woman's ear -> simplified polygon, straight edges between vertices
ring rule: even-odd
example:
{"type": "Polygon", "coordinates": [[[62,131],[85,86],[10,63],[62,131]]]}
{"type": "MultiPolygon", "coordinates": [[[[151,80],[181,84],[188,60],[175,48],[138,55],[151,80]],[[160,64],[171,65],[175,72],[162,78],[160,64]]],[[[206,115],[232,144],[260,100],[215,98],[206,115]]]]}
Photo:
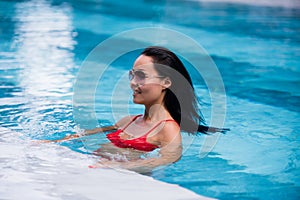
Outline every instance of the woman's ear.
{"type": "Polygon", "coordinates": [[[163,80],[163,84],[162,85],[164,89],[169,88],[172,84],[172,82],[170,78],[168,77],[167,77],[163,80]]]}

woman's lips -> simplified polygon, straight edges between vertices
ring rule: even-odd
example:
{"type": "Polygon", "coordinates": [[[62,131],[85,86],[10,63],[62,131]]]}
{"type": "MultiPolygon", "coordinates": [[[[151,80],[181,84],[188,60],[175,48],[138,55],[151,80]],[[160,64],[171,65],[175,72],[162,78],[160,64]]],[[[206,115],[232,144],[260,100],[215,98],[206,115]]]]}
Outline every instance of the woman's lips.
{"type": "Polygon", "coordinates": [[[133,94],[134,96],[138,94],[141,94],[141,91],[137,90],[135,90],[133,94]]]}

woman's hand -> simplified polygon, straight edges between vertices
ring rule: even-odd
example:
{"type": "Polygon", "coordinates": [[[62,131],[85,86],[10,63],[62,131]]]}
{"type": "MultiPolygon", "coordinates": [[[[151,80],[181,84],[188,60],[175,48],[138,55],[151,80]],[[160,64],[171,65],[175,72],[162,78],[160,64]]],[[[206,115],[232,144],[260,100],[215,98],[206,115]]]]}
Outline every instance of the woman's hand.
{"type": "Polygon", "coordinates": [[[54,143],[66,141],[78,138],[82,135],[75,133],[77,134],[74,134],[68,135],[61,139],[55,140],[36,140],[32,142],[36,143],[54,143]]]}
{"type": "Polygon", "coordinates": [[[102,159],[98,162],[92,165],[87,166],[90,168],[97,169],[99,168],[102,169],[115,169],[119,170],[123,169],[137,172],[138,173],[147,173],[152,171],[155,167],[161,165],[159,164],[155,164],[153,167],[153,165],[158,159],[153,158],[151,159],[145,160],[127,161],[123,162],[104,159],[105,160],[102,159]]]}
{"type": "Polygon", "coordinates": [[[98,162],[92,165],[87,166],[90,168],[122,168],[122,162],[115,161],[104,158],[101,158],[98,162]]]}

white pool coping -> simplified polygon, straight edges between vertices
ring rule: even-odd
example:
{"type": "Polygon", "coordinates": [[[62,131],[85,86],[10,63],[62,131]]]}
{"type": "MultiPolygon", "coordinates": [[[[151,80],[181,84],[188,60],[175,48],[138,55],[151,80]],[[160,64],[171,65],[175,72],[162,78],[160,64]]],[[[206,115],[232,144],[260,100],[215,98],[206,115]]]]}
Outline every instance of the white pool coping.
{"type": "Polygon", "coordinates": [[[61,177],[69,181],[69,183],[64,182],[64,184],[59,185],[60,190],[64,193],[73,192],[77,193],[89,199],[115,199],[148,200],[159,199],[178,200],[191,200],[210,199],[199,195],[193,192],[174,184],[170,184],[155,180],[153,178],[134,173],[111,170],[98,169],[86,170],[82,169],[78,174],[63,176],[61,177]],[[90,185],[88,182],[83,188],[82,184],[75,184],[80,182],[83,176],[85,178],[91,181],[90,185]],[[93,185],[96,182],[100,183],[97,186],[93,185]]]}
{"type": "Polygon", "coordinates": [[[152,177],[125,170],[93,168],[88,167],[94,161],[87,155],[75,152],[65,147],[54,144],[38,144],[19,138],[23,137],[20,133],[14,132],[8,129],[0,127],[0,164],[0,190],[1,198],[18,200],[19,199],[41,199],[54,200],[61,199],[66,200],[70,199],[91,200],[97,200],[101,199],[108,200],[128,200],[126,199],[135,200],[189,200],[212,199],[197,194],[189,190],[174,184],[170,184],[153,179],[152,177]]]}

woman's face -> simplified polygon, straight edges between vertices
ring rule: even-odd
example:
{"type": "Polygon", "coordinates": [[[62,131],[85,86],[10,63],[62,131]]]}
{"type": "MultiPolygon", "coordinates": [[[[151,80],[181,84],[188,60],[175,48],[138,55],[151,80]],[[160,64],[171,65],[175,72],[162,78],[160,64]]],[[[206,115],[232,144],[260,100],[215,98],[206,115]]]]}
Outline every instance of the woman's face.
{"type": "Polygon", "coordinates": [[[132,72],[133,78],[130,82],[131,89],[133,90],[133,102],[139,104],[143,104],[147,106],[151,106],[155,104],[162,104],[164,96],[164,92],[163,91],[165,87],[164,87],[162,83],[162,79],[157,72],[154,67],[153,61],[151,57],[143,55],[140,55],[136,60],[133,67],[132,72]],[[140,78],[144,76],[146,78],[140,78]]]}

